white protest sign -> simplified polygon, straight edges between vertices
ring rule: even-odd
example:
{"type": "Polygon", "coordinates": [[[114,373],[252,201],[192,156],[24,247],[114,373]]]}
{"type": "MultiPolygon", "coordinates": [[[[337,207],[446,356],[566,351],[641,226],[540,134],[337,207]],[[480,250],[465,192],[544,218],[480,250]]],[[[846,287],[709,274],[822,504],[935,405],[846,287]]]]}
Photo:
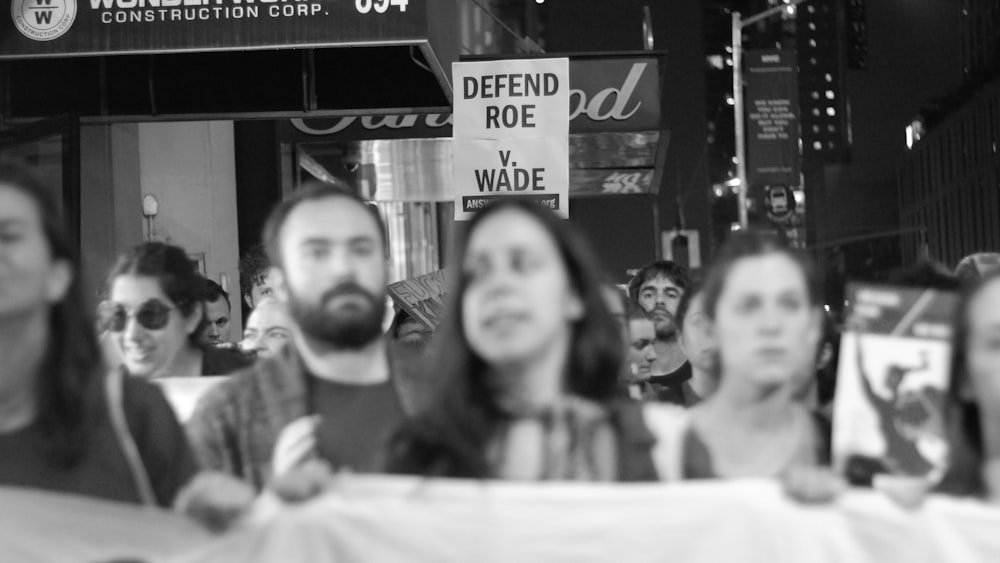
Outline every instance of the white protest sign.
{"type": "Polygon", "coordinates": [[[565,58],[458,63],[453,64],[453,78],[456,89],[454,109],[454,148],[455,220],[469,219],[474,212],[499,198],[512,196],[535,200],[568,218],[569,175],[568,171],[569,93],[569,61],[565,58]]]}
{"type": "Polygon", "coordinates": [[[474,179],[472,189],[465,191],[460,190],[460,199],[456,203],[456,219],[462,219],[487,205],[498,197],[514,195],[535,201],[566,217],[569,178],[568,161],[568,143],[565,137],[561,140],[549,138],[536,139],[464,140],[454,145],[454,170],[457,177],[474,179]],[[562,162],[561,166],[552,164],[562,162]]]}

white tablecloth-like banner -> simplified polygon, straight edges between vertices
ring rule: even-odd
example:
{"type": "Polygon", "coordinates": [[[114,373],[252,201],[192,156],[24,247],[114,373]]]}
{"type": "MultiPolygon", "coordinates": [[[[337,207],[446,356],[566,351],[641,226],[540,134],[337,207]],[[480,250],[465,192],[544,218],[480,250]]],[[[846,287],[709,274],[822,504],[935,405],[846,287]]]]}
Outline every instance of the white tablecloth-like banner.
{"type": "Polygon", "coordinates": [[[0,487],[0,561],[21,563],[50,562],[108,563],[113,562],[142,562],[168,558],[194,549],[212,539],[209,533],[188,519],[155,509],[144,509],[130,505],[97,500],[86,497],[0,487]]]}
{"type": "Polygon", "coordinates": [[[806,507],[787,500],[774,484],[759,482],[664,485],[536,485],[424,482],[408,479],[356,477],[340,484],[339,492],[300,506],[276,508],[224,536],[212,537],[192,523],[168,513],[78,497],[0,488],[0,562],[113,562],[128,561],[184,563],[231,562],[311,563],[316,562],[550,562],[555,563],[618,562],[850,562],[1000,562],[1000,510],[971,502],[935,497],[917,511],[906,511],[875,492],[850,492],[832,506],[806,507]]]}
{"type": "Polygon", "coordinates": [[[973,502],[933,497],[917,511],[904,510],[876,492],[849,492],[831,506],[803,506],[788,500],[772,482],[749,482],[666,485],[485,484],[385,478],[355,477],[340,484],[339,492],[298,507],[283,508],[222,538],[169,561],[177,563],[279,561],[284,563],[339,562],[566,562],[811,562],[1000,562],[1000,511],[973,502]]]}

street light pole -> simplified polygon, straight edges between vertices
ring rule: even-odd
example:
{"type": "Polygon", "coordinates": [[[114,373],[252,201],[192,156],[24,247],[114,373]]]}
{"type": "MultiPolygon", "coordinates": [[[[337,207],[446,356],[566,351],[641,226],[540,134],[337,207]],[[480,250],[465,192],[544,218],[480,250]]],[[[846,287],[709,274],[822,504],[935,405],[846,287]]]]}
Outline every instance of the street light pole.
{"type": "Polygon", "coordinates": [[[743,28],[773,16],[777,14],[791,6],[795,6],[808,0],[792,0],[783,5],[773,7],[743,20],[739,12],[733,12],[732,17],[733,81],[733,90],[735,125],[735,146],[737,162],[737,178],[739,182],[738,195],[738,215],[741,228],[745,230],[748,226],[747,195],[749,191],[746,162],[746,138],[744,116],[744,101],[742,67],[743,52],[742,37],[743,28]]]}
{"type": "Polygon", "coordinates": [[[735,148],[737,160],[738,198],[738,216],[740,225],[743,230],[748,229],[748,221],[747,198],[748,187],[746,161],[746,147],[744,113],[744,101],[742,73],[742,30],[744,26],[739,12],[733,12],[732,17],[733,83],[733,90],[735,125],[735,148]]]}

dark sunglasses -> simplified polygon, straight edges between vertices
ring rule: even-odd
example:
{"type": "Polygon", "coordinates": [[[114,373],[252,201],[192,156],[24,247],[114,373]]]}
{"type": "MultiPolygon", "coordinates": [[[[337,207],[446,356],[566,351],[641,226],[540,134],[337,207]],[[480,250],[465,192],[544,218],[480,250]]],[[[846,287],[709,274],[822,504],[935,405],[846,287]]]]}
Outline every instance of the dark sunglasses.
{"type": "MultiPolygon", "coordinates": [[[[160,300],[154,298],[145,302],[132,313],[139,325],[148,330],[160,330],[168,324],[170,312],[174,309],[160,300]]],[[[100,315],[104,328],[113,332],[123,332],[130,314],[123,305],[110,302],[103,302],[100,307],[100,315]]]]}

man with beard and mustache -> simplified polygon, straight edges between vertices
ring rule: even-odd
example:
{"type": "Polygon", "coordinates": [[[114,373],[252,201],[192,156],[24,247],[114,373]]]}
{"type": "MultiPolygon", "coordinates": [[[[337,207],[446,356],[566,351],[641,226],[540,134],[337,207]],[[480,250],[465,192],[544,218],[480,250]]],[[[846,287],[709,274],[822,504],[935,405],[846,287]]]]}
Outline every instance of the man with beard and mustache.
{"type": "Polygon", "coordinates": [[[273,210],[264,228],[264,243],[272,266],[268,277],[296,324],[292,340],[277,354],[236,375],[209,391],[200,401],[187,429],[203,466],[235,474],[260,490],[277,476],[311,465],[365,472],[379,471],[378,458],[382,443],[417,406],[413,380],[404,376],[381,330],[385,312],[388,259],[386,229],[376,209],[352,193],[327,185],[315,184],[302,187],[273,210]]]}
{"type": "Polygon", "coordinates": [[[674,262],[659,260],[642,267],[629,283],[629,298],[648,313],[653,320],[656,338],[653,345],[656,352],[656,358],[651,368],[652,376],[648,382],[658,391],[657,395],[664,401],[677,402],[683,395],[682,386],[691,376],[691,369],[679,340],[675,317],[680,299],[690,283],[686,269],[674,262]]]}

